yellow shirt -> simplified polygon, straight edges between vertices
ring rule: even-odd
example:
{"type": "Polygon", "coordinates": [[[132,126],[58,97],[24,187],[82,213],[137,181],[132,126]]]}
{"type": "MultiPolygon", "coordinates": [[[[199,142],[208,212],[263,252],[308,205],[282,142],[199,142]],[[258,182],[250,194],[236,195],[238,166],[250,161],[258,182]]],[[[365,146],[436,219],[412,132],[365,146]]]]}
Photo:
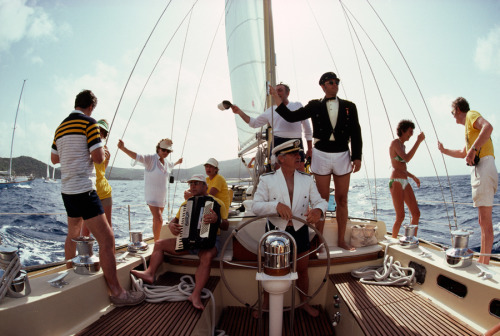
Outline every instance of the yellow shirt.
{"type": "Polygon", "coordinates": [[[96,172],[96,188],[98,196],[101,200],[108,198],[110,198],[112,193],[112,189],[108,181],[105,177],[105,172],[108,162],[107,158],[105,161],[99,164],[95,163],[94,164],[96,172]]]}
{"type": "MultiPolygon", "coordinates": [[[[473,126],[476,121],[481,115],[476,111],[469,110],[466,115],[465,126],[466,147],[467,151],[468,151],[479,135],[480,130],[474,128],[473,126]]],[[[490,155],[494,157],[494,153],[493,144],[490,137],[485,144],[480,148],[476,148],[479,152],[479,158],[490,155]]]]}
{"type": "Polygon", "coordinates": [[[212,195],[219,199],[224,203],[226,211],[226,219],[229,210],[231,201],[230,199],[229,192],[225,178],[220,175],[221,174],[216,174],[213,179],[208,178],[207,176],[206,180],[208,187],[208,193],[213,188],[217,189],[218,192],[214,195],[212,195]]]}

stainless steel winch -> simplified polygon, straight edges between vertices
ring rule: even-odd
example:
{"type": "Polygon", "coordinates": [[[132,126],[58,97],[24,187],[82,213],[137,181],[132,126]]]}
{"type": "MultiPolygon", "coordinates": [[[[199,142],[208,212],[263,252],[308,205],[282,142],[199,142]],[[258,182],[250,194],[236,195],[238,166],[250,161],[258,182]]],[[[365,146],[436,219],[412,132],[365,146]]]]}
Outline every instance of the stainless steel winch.
{"type": "Polygon", "coordinates": [[[419,242],[417,237],[415,237],[415,232],[417,228],[417,225],[404,225],[405,232],[404,236],[399,239],[399,243],[401,247],[411,249],[411,248],[415,248],[419,246],[419,242]]]}
{"type": "MultiPolygon", "coordinates": [[[[17,297],[17,298],[26,296],[31,293],[31,289],[26,271],[20,269],[12,280],[10,287],[8,292],[7,290],[6,296],[13,297],[17,297]]],[[[6,246],[0,246],[0,257],[2,269],[1,267],[0,272],[0,279],[3,279],[2,286],[7,279],[4,279],[4,276],[8,276],[8,274],[5,274],[9,266],[17,256],[17,248],[6,246]]],[[[21,268],[20,263],[14,268],[21,268]]],[[[9,269],[13,269],[12,267],[9,269]]]]}
{"type": "Polygon", "coordinates": [[[76,247],[78,254],[75,258],[72,259],[74,272],[78,274],[87,275],[97,273],[100,269],[100,265],[99,258],[93,255],[93,244],[96,240],[94,238],[85,236],[81,236],[72,240],[78,245],[76,247]]]}
{"type": "Polygon", "coordinates": [[[141,231],[131,231],[129,232],[130,236],[130,242],[127,247],[127,251],[131,253],[145,253],[148,249],[149,247],[147,243],[143,242],[143,236],[141,231]]]}
{"type": "Polygon", "coordinates": [[[449,266],[457,268],[466,267],[472,264],[473,256],[473,251],[468,248],[469,237],[472,232],[460,229],[451,232],[452,238],[452,247],[446,250],[446,261],[449,266]]]}

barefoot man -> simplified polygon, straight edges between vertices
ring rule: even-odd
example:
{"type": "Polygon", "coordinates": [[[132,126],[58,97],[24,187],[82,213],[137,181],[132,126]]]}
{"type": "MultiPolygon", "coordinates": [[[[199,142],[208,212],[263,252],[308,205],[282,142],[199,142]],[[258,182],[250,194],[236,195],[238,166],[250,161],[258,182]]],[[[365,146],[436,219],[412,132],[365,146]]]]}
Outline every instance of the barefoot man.
{"type": "MultiPolygon", "coordinates": [[[[308,271],[308,263],[309,257],[306,255],[310,249],[309,234],[308,226],[296,220],[291,220],[292,215],[298,217],[315,224],[321,220],[327,208],[328,204],[320,195],[312,176],[298,170],[301,163],[299,154],[300,142],[295,139],[286,142],[274,148],[272,152],[281,168],[275,172],[262,175],[254,199],[252,211],[257,215],[263,215],[271,213],[278,213],[279,217],[270,217],[268,223],[270,230],[285,230],[294,237],[297,247],[297,271],[298,275],[297,286],[300,290],[301,301],[306,301],[309,284],[308,271]]],[[[306,303],[302,307],[308,314],[314,317],[319,315],[319,311],[306,303]]]]}
{"type": "MultiPolygon", "coordinates": [[[[216,242],[214,247],[206,249],[187,250],[179,252],[175,251],[176,243],[176,238],[169,238],[156,241],[154,247],[149,266],[146,271],[140,271],[132,270],[131,273],[137,277],[143,279],[144,283],[153,284],[156,271],[163,262],[164,252],[174,255],[182,255],[189,254],[198,255],[200,262],[195,274],[195,287],[189,299],[192,303],[193,307],[199,309],[203,310],[204,306],[201,300],[201,293],[207,282],[210,275],[210,268],[213,258],[217,256],[221,246],[219,236],[217,236],[216,242]]],[[[228,221],[220,221],[227,219],[227,213],[223,202],[214,197],[213,198],[221,207],[216,207],[204,216],[204,223],[220,223],[220,229],[227,230],[228,221]]],[[[204,175],[194,175],[188,180],[189,190],[192,196],[207,196],[208,187],[204,175]]],[[[175,236],[179,235],[181,227],[179,223],[180,213],[180,208],[177,215],[168,225],[171,232],[175,236]]],[[[180,206],[185,205],[186,201],[180,206]]]]}

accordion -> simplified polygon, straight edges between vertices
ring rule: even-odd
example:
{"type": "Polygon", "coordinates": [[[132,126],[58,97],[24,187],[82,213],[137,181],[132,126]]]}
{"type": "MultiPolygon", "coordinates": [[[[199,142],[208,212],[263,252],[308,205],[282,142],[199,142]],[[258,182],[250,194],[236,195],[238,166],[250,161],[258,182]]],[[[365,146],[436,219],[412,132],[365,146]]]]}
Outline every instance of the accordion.
{"type": "Polygon", "coordinates": [[[220,205],[210,196],[195,196],[190,198],[189,198],[185,204],[181,206],[180,212],[179,223],[181,226],[181,230],[176,240],[176,244],[175,251],[178,252],[191,249],[208,249],[214,247],[221,219],[220,214],[220,205]],[[209,224],[204,223],[203,220],[204,215],[209,213],[210,210],[214,210],[218,217],[217,222],[209,224]]]}

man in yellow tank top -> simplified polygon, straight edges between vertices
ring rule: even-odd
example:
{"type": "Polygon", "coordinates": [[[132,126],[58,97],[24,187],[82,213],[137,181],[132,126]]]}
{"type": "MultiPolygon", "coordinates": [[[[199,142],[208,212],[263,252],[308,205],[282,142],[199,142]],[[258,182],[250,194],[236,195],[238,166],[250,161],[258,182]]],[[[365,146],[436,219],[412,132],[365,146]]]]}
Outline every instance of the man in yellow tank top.
{"type": "MultiPolygon", "coordinates": [[[[471,172],[471,179],[472,195],[474,206],[478,208],[478,218],[481,229],[481,254],[491,254],[494,239],[492,221],[492,209],[494,196],[497,190],[498,184],[498,173],[495,164],[493,145],[491,138],[493,129],[492,125],[477,112],[470,110],[467,99],[460,97],[452,102],[452,114],[458,124],[465,125],[465,148],[454,150],[444,148],[444,146],[438,141],[438,148],[443,154],[458,158],[465,158],[466,164],[472,167],[471,172]]],[[[489,265],[490,255],[481,255],[477,261],[489,265]]]]}

